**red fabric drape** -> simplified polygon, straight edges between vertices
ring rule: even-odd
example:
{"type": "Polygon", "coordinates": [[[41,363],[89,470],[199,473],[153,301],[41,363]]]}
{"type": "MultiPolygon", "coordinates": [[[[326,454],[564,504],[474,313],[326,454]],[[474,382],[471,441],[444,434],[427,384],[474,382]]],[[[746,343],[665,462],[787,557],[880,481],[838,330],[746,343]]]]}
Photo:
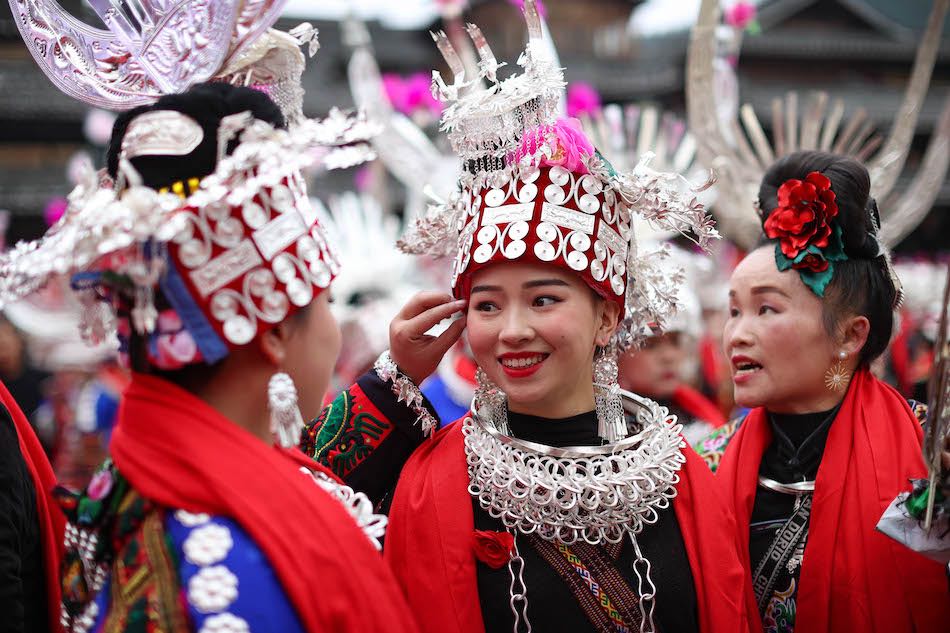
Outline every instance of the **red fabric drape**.
{"type": "MultiPolygon", "coordinates": [[[[817,476],[809,530],[799,582],[795,631],[799,633],[836,633],[842,631],[876,631],[892,633],[943,633],[950,622],[950,601],[943,566],[908,549],[874,529],[884,510],[899,493],[909,489],[908,479],[927,476],[921,453],[922,431],[904,399],[894,389],[862,370],[856,373],[832,427],[817,476]]],[[[764,408],[753,409],[730,443],[717,472],[717,479],[735,513],[739,527],[740,556],[746,568],[746,597],[756,630],[761,630],[752,590],[749,548],[749,527],[762,455],[770,443],[771,435],[764,408]]]]}
{"type": "MultiPolygon", "coordinates": [[[[433,439],[418,449],[404,468],[391,508],[385,555],[402,587],[423,631],[430,633],[484,633],[477,587],[475,558],[473,552],[474,522],[461,426],[458,421],[439,432],[433,439]]],[[[738,633],[749,630],[740,593],[735,590],[744,580],[735,547],[735,524],[730,514],[722,511],[712,474],[701,459],[690,449],[686,448],[687,461],[680,473],[677,495],[673,503],[689,558],[696,589],[701,633],[738,633]]]]}
{"type": "Polygon", "coordinates": [[[694,418],[709,424],[714,428],[718,428],[726,423],[726,418],[716,405],[700,392],[686,385],[679,385],[672,395],[672,403],[694,418]]]}
{"type": "Polygon", "coordinates": [[[139,493],[163,506],[232,517],[251,535],[271,564],[307,632],[416,631],[415,623],[382,559],[339,502],[317,487],[310,477],[299,471],[300,466],[318,467],[300,452],[273,448],[226,419],[201,400],[166,381],[151,376],[135,374],[120,404],[118,423],[112,438],[111,453],[118,469],[139,493]]]}
{"type": "Polygon", "coordinates": [[[33,482],[36,492],[36,505],[42,542],[47,591],[48,609],[50,631],[57,632],[63,630],[60,621],[60,611],[61,593],[59,577],[63,548],[65,525],[65,517],[51,496],[51,492],[56,483],[56,479],[48,459],[31,426],[15,401],[4,385],[0,382],[0,398],[12,418],[19,442],[19,448],[33,482]]]}

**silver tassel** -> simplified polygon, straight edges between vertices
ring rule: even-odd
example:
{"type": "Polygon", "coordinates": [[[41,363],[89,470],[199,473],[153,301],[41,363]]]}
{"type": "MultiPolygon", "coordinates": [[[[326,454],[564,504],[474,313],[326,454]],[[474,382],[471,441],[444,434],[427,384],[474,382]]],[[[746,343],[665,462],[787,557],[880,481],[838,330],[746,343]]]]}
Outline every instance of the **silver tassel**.
{"type": "Polygon", "coordinates": [[[475,397],[479,410],[486,412],[488,419],[493,421],[497,430],[507,436],[511,436],[507,413],[507,397],[501,389],[491,381],[482,369],[478,368],[476,372],[476,384],[475,397]]]}
{"type": "Polygon", "coordinates": [[[305,425],[303,418],[298,407],[298,397],[296,388],[291,377],[283,372],[278,372],[271,377],[268,387],[268,401],[270,412],[270,429],[276,444],[285,448],[291,448],[298,445],[301,433],[305,425]]]}
{"type": "Polygon", "coordinates": [[[618,353],[615,347],[609,346],[600,351],[595,358],[593,366],[593,374],[595,389],[595,397],[596,413],[598,420],[598,433],[609,445],[625,438],[628,434],[628,430],[618,382],[618,353]]]}

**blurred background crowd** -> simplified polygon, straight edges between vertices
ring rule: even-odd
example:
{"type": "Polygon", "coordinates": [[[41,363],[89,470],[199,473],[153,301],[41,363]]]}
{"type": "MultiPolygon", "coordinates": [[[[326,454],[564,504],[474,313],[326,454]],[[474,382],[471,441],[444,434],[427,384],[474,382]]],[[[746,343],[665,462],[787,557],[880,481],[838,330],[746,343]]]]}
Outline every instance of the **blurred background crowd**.
{"type": "MultiPolygon", "coordinates": [[[[934,69],[914,98],[915,120],[908,131],[909,152],[880,208],[889,223],[889,240],[905,293],[899,330],[875,371],[908,397],[925,401],[950,247],[950,185],[946,179],[950,128],[950,30],[944,28],[932,51],[920,44],[933,4],[919,0],[722,0],[723,21],[716,27],[711,99],[689,101],[687,55],[700,0],[545,0],[542,9],[568,83],[563,106],[619,167],[631,167],[645,150],[655,152],[654,165],[677,171],[698,185],[713,168],[720,181],[696,195],[714,211],[722,237],[711,258],[695,254],[691,245],[642,225],[638,233],[658,243],[670,241],[688,282],[678,298],[681,308],[677,321],[621,362],[621,386],[663,402],[687,422],[688,438],[695,441],[736,413],[720,339],[727,302],[725,281],[742,254],[753,246],[760,226],[752,208],[753,195],[737,184],[742,155],[732,164],[705,164],[696,139],[697,108],[713,108],[725,134],[749,137],[743,151],[780,153],[809,136],[837,152],[875,161],[902,112],[916,56],[932,55],[934,69]]],[[[438,129],[440,106],[430,93],[431,69],[446,70],[429,33],[443,29],[453,41],[464,41],[464,23],[477,22],[500,60],[511,61],[523,45],[524,28],[517,0],[298,0],[289,2],[279,27],[285,30],[306,19],[319,29],[320,63],[309,64],[304,79],[306,115],[324,115],[331,106],[362,107],[384,126],[376,145],[378,160],[360,168],[313,175],[312,195],[342,247],[343,271],[333,285],[334,305],[345,338],[334,382],[338,388],[351,384],[388,345],[388,322],[418,289],[448,287],[449,263],[403,256],[394,246],[406,221],[423,211],[428,198],[444,198],[456,181],[459,166],[438,129]]],[[[81,488],[104,456],[120,393],[127,380],[109,341],[94,349],[81,342],[76,325],[83,309],[63,285],[50,284],[41,294],[4,308],[0,321],[0,377],[32,421],[63,484],[81,488]]],[[[22,42],[7,5],[0,10],[0,248],[39,236],[62,215],[82,161],[101,166],[115,115],[86,107],[61,93],[39,70],[22,42]]],[[[475,367],[462,341],[447,357],[424,391],[447,420],[455,420],[471,401],[475,367]]],[[[96,15],[79,0],[59,0],[62,7],[92,24],[96,15]]],[[[162,353],[176,354],[174,339],[162,353]]]]}

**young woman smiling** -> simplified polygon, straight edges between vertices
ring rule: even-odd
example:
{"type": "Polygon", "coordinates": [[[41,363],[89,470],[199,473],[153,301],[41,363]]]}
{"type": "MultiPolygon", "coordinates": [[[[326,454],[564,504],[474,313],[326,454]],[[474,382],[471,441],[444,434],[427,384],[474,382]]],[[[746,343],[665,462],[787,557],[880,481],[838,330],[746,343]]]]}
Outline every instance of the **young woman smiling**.
{"type": "Polygon", "coordinates": [[[629,241],[629,214],[639,209],[623,201],[604,164],[570,121],[526,131],[512,168],[509,184],[474,191],[466,216],[477,239],[458,238],[454,294],[467,301],[466,334],[479,371],[479,387],[470,413],[436,434],[413,454],[402,470],[392,502],[385,552],[424,631],[507,632],[528,629],[586,631],[645,630],[705,631],[744,630],[743,604],[731,589],[742,580],[732,542],[734,526],[728,514],[697,509],[717,498],[710,472],[685,443],[666,411],[648,400],[628,430],[620,402],[605,383],[616,382],[616,358],[608,352],[635,300],[627,301],[627,275],[602,275],[593,240],[568,237],[585,216],[599,224],[590,229],[594,236],[613,231],[629,241]],[[535,144],[548,144],[563,163],[531,155],[535,144]],[[502,225],[498,218],[517,209],[520,217],[502,225]],[[585,188],[597,202],[582,201],[585,188]]]}
{"type": "Polygon", "coordinates": [[[566,418],[594,410],[593,367],[595,348],[607,346],[619,320],[618,303],[605,301],[575,274],[547,264],[519,260],[505,265],[495,264],[473,274],[467,322],[469,342],[476,361],[492,382],[508,396],[508,413],[528,413],[553,419],[566,418]]]}
{"type": "Polygon", "coordinates": [[[922,427],[907,401],[868,371],[869,364],[887,348],[900,291],[876,235],[878,215],[867,170],[852,159],[819,152],[801,152],[781,159],[766,172],[758,197],[768,243],[750,253],[732,273],[724,345],[731,362],[736,403],[753,410],[743,419],[705,441],[706,447],[722,453],[716,475],[737,517],[750,609],[766,632],[861,630],[865,631],[944,632],[950,615],[946,574],[942,567],[874,530],[884,510],[911,478],[927,477],[921,454],[922,427]]]}
{"type": "MultiPolygon", "coordinates": [[[[656,403],[638,398],[640,412],[628,427],[619,390],[614,344],[638,337],[643,323],[668,315],[671,289],[666,270],[637,253],[630,216],[637,211],[667,226],[694,228],[702,241],[711,235],[704,211],[668,185],[669,177],[647,169],[620,175],[598,155],[575,121],[556,121],[561,71],[545,54],[534,2],[524,3],[531,39],[520,62],[525,72],[500,82],[492,71],[494,59],[477,27],[470,27],[490,90],[458,90],[463,84],[434,83],[448,102],[442,124],[465,167],[456,197],[432,207],[401,243],[410,252],[453,254],[452,294],[467,304],[465,320],[469,345],[478,367],[476,393],[469,412],[435,433],[402,462],[409,434],[390,431],[401,424],[384,410],[385,402],[357,393],[334,403],[338,413],[315,422],[303,447],[351,483],[358,479],[378,489],[398,478],[391,503],[384,553],[423,631],[456,633],[668,631],[747,631],[743,602],[734,589],[743,582],[730,514],[698,510],[718,503],[714,477],[684,442],[677,425],[656,403]]],[[[387,358],[376,365],[399,399],[416,403],[421,428],[438,428],[417,387],[387,358]]],[[[406,324],[436,321],[437,300],[427,311],[401,314],[390,330],[396,340],[406,324]]],[[[447,39],[437,38],[451,68],[462,68],[447,39]]]]}

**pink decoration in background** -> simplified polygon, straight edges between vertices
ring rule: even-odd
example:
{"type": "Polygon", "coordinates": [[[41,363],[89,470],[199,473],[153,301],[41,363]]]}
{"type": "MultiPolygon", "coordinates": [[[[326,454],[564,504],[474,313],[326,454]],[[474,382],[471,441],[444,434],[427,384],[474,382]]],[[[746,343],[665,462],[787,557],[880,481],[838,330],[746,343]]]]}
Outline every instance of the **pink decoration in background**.
{"type": "Polygon", "coordinates": [[[354,186],[358,192],[363,193],[368,191],[373,184],[374,176],[369,164],[364,164],[357,168],[354,173],[354,186]]]}
{"type": "Polygon", "coordinates": [[[113,479],[111,473],[108,469],[98,471],[94,474],[88,486],[87,493],[90,499],[96,501],[104,499],[112,489],[113,485],[113,479]]]}
{"type": "MultiPolygon", "coordinates": [[[[542,0],[537,0],[535,2],[539,15],[543,18],[547,18],[546,8],[542,0]]],[[[524,8],[524,0],[508,0],[509,4],[518,7],[523,14],[524,8]]]]}
{"type": "Polygon", "coordinates": [[[729,8],[724,13],[724,19],[727,24],[738,29],[745,29],[756,17],[756,8],[753,3],[740,0],[729,8]]]}
{"type": "Polygon", "coordinates": [[[64,214],[68,206],[68,202],[65,198],[59,197],[55,197],[47,202],[43,214],[44,220],[47,226],[51,226],[57,222],[64,214]]]}
{"type": "Polygon", "coordinates": [[[386,73],[382,75],[382,82],[385,93],[393,108],[399,112],[406,113],[408,109],[408,99],[407,95],[408,91],[402,77],[394,73],[386,73]]]}
{"type": "Polygon", "coordinates": [[[586,82],[576,82],[569,84],[567,89],[566,106],[568,116],[572,118],[592,114],[601,108],[601,99],[599,94],[595,88],[590,84],[586,82]]]}
{"type": "Polygon", "coordinates": [[[406,80],[406,88],[409,108],[411,113],[421,109],[426,110],[431,114],[437,117],[441,115],[442,109],[442,103],[435,98],[432,94],[431,87],[431,76],[421,71],[410,76],[406,80]]]}
{"type": "Polygon", "coordinates": [[[83,127],[84,134],[89,142],[97,146],[104,146],[108,145],[111,138],[113,126],[117,115],[111,112],[97,108],[92,108],[87,113],[84,120],[83,127]]]}
{"type": "Polygon", "coordinates": [[[387,73],[382,75],[383,88],[391,104],[396,111],[411,117],[420,110],[429,115],[437,117],[441,114],[442,104],[431,95],[431,79],[427,73],[419,72],[406,77],[402,77],[394,73],[387,73]]]}
{"type": "Polygon", "coordinates": [[[467,0],[436,0],[436,4],[440,6],[443,11],[453,12],[459,14],[467,7],[467,0]]]}
{"type": "Polygon", "coordinates": [[[514,153],[514,160],[518,161],[527,156],[535,157],[542,145],[549,145],[551,155],[541,155],[539,162],[539,166],[560,166],[576,174],[584,174],[588,172],[583,160],[584,155],[593,156],[595,152],[594,147],[584,134],[580,122],[576,118],[560,119],[553,125],[540,127],[525,134],[518,149],[514,153]]]}

